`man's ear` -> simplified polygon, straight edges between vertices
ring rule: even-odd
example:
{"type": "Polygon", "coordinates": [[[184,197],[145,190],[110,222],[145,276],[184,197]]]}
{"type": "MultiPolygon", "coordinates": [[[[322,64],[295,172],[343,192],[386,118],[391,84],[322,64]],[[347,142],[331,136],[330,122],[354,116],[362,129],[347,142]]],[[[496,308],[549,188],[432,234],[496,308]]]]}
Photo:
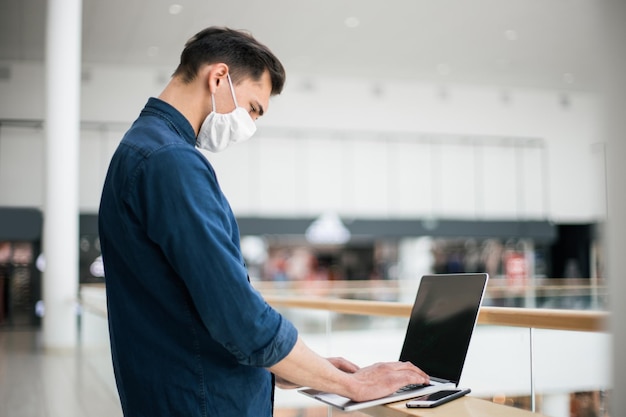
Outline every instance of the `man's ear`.
{"type": "Polygon", "coordinates": [[[209,65],[208,70],[208,75],[207,79],[209,91],[211,94],[215,94],[220,84],[222,79],[226,77],[229,71],[228,65],[224,63],[217,63],[209,65]]]}

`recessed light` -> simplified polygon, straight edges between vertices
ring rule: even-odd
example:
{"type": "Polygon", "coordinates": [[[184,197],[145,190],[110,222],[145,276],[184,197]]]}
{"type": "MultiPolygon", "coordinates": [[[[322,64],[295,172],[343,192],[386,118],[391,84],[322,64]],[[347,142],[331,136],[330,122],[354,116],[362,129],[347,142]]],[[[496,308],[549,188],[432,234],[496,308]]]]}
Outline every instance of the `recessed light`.
{"type": "Polygon", "coordinates": [[[574,84],[575,80],[575,76],[571,73],[564,73],[563,75],[563,79],[564,83],[569,84],[574,84]]]}
{"type": "Polygon", "coordinates": [[[561,94],[559,98],[560,100],[560,105],[565,109],[569,108],[571,106],[571,102],[570,97],[567,93],[563,92],[561,94]]]}
{"type": "Polygon", "coordinates": [[[360,24],[360,20],[356,17],[352,16],[345,19],[344,24],[349,28],[355,28],[359,26],[360,24]]]}
{"type": "Polygon", "coordinates": [[[513,41],[518,40],[518,33],[514,30],[509,29],[511,30],[505,30],[505,36],[508,40],[513,41]]]}
{"type": "Polygon", "coordinates": [[[442,63],[440,64],[438,64],[436,68],[437,73],[442,76],[446,76],[450,74],[451,72],[451,68],[448,64],[442,63]]]}
{"type": "Polygon", "coordinates": [[[169,6],[169,13],[173,15],[178,15],[182,10],[182,5],[178,4],[173,4],[169,6]]]}

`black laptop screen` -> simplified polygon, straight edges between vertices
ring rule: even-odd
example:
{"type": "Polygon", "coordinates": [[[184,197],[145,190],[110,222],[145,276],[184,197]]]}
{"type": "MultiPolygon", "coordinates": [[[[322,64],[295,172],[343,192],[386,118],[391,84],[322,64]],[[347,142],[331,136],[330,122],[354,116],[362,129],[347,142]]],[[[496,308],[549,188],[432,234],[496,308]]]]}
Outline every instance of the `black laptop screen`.
{"type": "Polygon", "coordinates": [[[457,274],[453,275],[431,275],[422,277],[416,297],[400,358],[401,361],[410,361],[431,376],[446,379],[458,384],[460,378],[481,302],[487,278],[487,274],[457,274]]]}

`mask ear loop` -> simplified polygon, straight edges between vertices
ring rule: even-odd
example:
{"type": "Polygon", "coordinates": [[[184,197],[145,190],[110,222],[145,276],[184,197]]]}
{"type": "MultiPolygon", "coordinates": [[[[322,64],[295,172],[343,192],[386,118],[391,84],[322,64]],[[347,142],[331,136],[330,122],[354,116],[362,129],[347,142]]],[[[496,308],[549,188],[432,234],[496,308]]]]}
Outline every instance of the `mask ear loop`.
{"type": "Polygon", "coordinates": [[[229,73],[227,73],[227,77],[228,79],[232,97],[235,105],[235,107],[239,107],[237,101],[232,81],[229,73]]]}
{"type": "Polygon", "coordinates": [[[215,113],[216,113],[215,103],[214,94],[211,94],[212,108],[212,112],[215,113]]]}

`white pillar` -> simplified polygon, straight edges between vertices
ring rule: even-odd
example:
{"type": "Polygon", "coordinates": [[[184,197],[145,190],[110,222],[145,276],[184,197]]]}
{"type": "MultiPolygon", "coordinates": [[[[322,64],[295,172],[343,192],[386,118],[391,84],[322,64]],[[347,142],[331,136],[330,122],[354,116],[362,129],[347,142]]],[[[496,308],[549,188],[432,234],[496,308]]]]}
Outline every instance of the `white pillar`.
{"type": "Polygon", "coordinates": [[[626,108],[626,82],[624,78],[626,71],[626,50],[623,45],[626,40],[626,29],[624,25],[626,18],[626,2],[619,0],[608,0],[600,3],[604,13],[603,27],[607,35],[605,42],[607,49],[606,63],[609,74],[606,95],[607,132],[608,216],[606,231],[609,297],[611,317],[610,322],[610,329],[613,336],[613,372],[612,385],[614,389],[611,399],[610,416],[626,416],[626,397],[623,392],[626,381],[626,328],[623,321],[626,316],[626,258],[623,253],[626,246],[626,186],[624,180],[626,176],[626,118],[623,113],[626,108]]]}
{"type": "Polygon", "coordinates": [[[43,277],[43,295],[45,307],[45,315],[43,321],[43,341],[47,349],[65,349],[75,347],[77,340],[76,304],[78,285],[78,166],[80,110],[81,36],[82,0],[48,0],[46,43],[46,189],[44,221],[43,251],[46,261],[43,277]]]}

